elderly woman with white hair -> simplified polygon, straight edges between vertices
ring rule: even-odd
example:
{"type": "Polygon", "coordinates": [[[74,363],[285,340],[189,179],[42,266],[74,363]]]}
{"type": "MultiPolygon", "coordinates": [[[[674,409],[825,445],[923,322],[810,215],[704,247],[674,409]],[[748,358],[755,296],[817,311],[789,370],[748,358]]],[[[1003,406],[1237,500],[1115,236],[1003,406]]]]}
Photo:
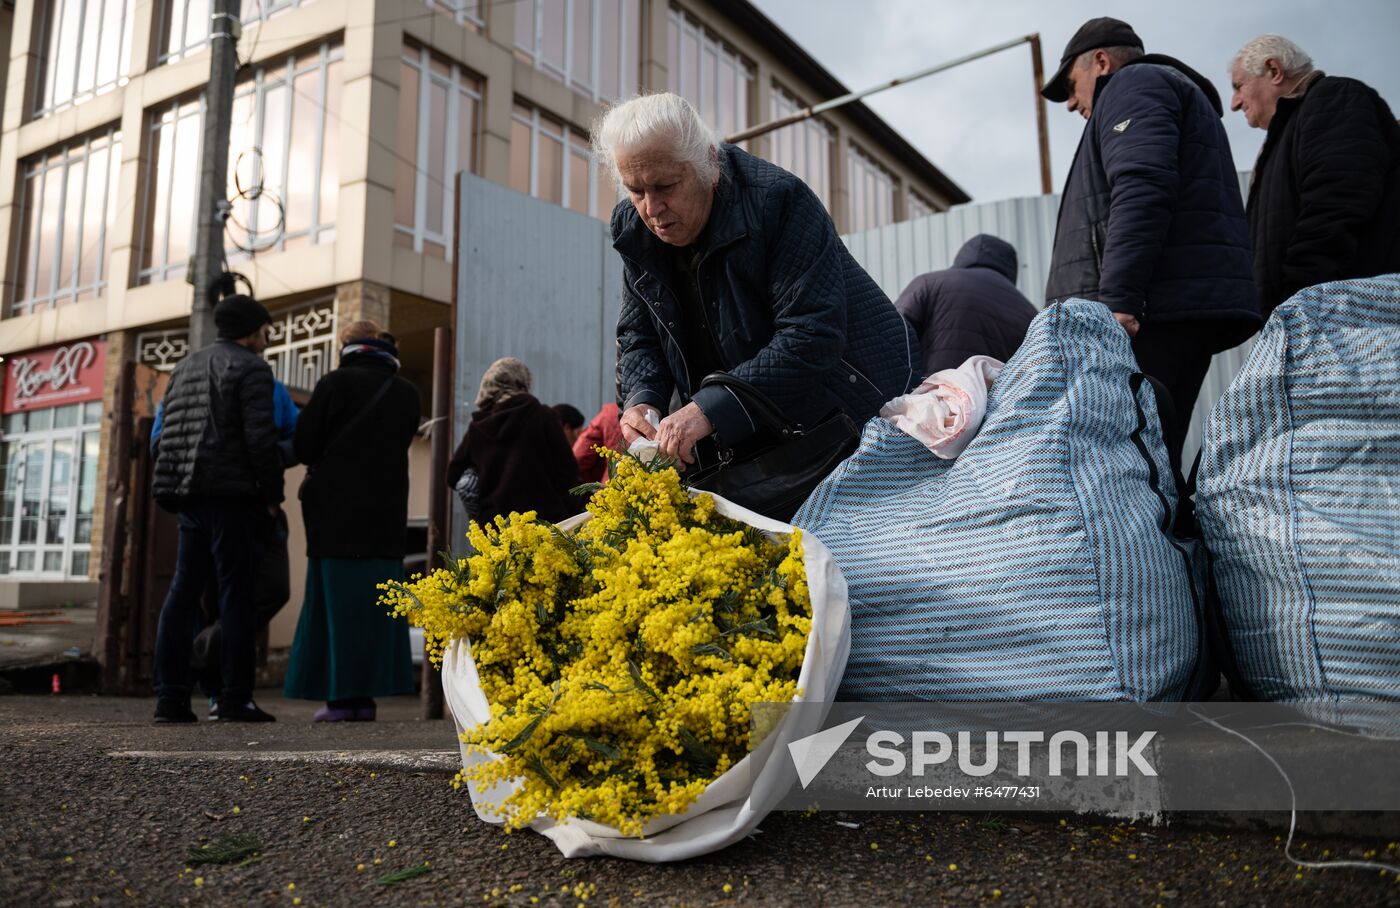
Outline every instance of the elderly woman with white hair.
{"type": "Polygon", "coordinates": [[[852,432],[890,399],[906,392],[916,377],[916,343],[890,300],[849,254],[821,202],[799,178],[733,145],[723,144],[687,101],[671,93],[636,97],[609,110],[594,127],[593,148],[627,194],[611,215],[612,241],[624,260],[623,298],[618,326],[617,377],[623,436],[629,444],[640,437],[657,441],[660,452],[689,466],[696,462],[696,444],[705,438],[715,471],[786,448],[764,468],[782,489],[769,488],[750,500],[722,482],[709,486],[773,517],[787,518],[818,479],[855,446],[833,427],[838,419],[852,432]],[[774,463],[785,464],[790,476],[771,476],[774,463]],[[667,415],[674,397],[680,406],[667,415]]]}
{"type": "Polygon", "coordinates": [[[1247,207],[1261,310],[1266,315],[1302,288],[1330,281],[1400,272],[1400,128],[1390,107],[1372,88],[1355,79],[1325,75],[1299,46],[1280,35],[1265,34],[1250,41],[1238,52],[1230,67],[1233,95],[1230,109],[1243,112],[1249,125],[1268,132],[1254,169],[1247,207]]]}

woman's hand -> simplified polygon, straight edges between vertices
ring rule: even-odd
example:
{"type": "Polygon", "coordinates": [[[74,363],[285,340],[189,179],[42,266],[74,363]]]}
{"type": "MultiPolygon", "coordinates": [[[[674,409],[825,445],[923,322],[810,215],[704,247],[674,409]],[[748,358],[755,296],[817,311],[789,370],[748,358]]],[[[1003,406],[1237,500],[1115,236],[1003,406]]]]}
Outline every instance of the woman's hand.
{"type": "Polygon", "coordinates": [[[628,409],[621,415],[620,424],[625,444],[629,446],[639,438],[654,439],[657,431],[648,421],[648,414],[653,413],[659,414],[655,407],[644,404],[639,404],[628,409]]]}
{"type": "Polygon", "coordinates": [[[662,420],[655,436],[661,455],[676,459],[687,465],[694,463],[694,448],[697,441],[713,433],[713,427],[709,420],[695,403],[691,403],[662,420]]]}

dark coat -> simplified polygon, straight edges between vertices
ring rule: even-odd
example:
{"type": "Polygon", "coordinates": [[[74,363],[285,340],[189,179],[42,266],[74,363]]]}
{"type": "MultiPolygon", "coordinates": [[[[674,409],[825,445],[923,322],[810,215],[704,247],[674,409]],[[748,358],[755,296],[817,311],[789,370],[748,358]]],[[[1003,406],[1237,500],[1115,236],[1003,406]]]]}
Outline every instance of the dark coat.
{"type": "Polygon", "coordinates": [[[409,484],[409,448],[420,421],[420,397],[414,385],[398,375],[392,362],[370,354],[359,353],[343,356],[339,367],[325,375],[317,384],[297,424],[294,445],[297,456],[309,468],[300,490],[308,553],[309,558],[401,558],[405,557],[409,484]],[[387,379],[391,385],[367,413],[366,407],[387,379]]]}
{"type": "Polygon", "coordinates": [[[922,357],[922,377],[944,369],[955,368],[974,355],[987,355],[1005,362],[1017,351],[1037,310],[1015,285],[1018,268],[1016,251],[1006,240],[980,233],[962,246],[950,269],[917,276],[896,301],[896,307],[918,335],[922,357]]]}
{"type": "MultiPolygon", "coordinates": [[[[907,391],[917,370],[913,336],[884,293],[850,255],[822,204],[801,179],[730,144],[720,147],[721,176],[708,223],[694,246],[700,254],[696,280],[724,369],[756,386],[796,423],[810,426],[838,407],[859,424],[875,414],[884,402],[907,391]]],[[[677,288],[673,253],[641,221],[630,201],[621,201],[610,220],[614,244],[624,260],[624,288],[618,327],[617,382],[622,409],[647,403],[666,413],[674,390],[700,407],[712,424],[721,445],[732,446],[754,434],[756,427],[737,397],[721,387],[699,388],[704,375],[693,374],[684,354],[690,346],[677,288]]]]}
{"type": "Polygon", "coordinates": [[[1253,244],[1260,305],[1266,315],[1302,288],[1330,281],[1400,272],[1400,128],[1386,102],[1371,88],[1355,79],[1319,76],[1299,98],[1280,98],[1255,166],[1247,209],[1253,244]]]}
{"type": "Polygon", "coordinates": [[[1050,302],[1075,296],[1104,302],[1114,312],[1135,315],[1146,328],[1155,322],[1209,322],[1201,327],[1213,352],[1226,349],[1244,340],[1262,324],[1256,300],[1247,225],[1218,95],[1207,79],[1170,57],[1147,55],[1096,81],[1094,105],[1069,173],[1061,201],[1046,295],[1050,302]]]}
{"type": "Polygon", "coordinates": [[[220,340],[182,359],[173,373],[162,404],[163,426],[159,439],[153,444],[155,467],[152,489],[154,497],[165,507],[177,511],[182,501],[194,498],[255,498],[273,506],[283,501],[283,466],[278,450],[279,432],[274,421],[273,376],[269,365],[257,354],[231,340],[220,340]]]}
{"type": "Polygon", "coordinates": [[[529,393],[521,393],[476,411],[449,465],[447,480],[452,487],[469,467],[477,471],[480,483],[480,522],[485,523],[499,515],[534,510],[540,518],[556,523],[582,511],[585,503],[568,492],[579,483],[577,464],[556,413],[529,393]]]}

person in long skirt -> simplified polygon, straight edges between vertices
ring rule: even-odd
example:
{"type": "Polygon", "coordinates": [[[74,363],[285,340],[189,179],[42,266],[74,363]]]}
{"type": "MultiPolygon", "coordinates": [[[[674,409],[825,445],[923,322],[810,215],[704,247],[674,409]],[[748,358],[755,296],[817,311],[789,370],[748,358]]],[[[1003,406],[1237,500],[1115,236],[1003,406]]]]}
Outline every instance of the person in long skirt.
{"type": "Polygon", "coordinates": [[[340,330],[340,366],[319,380],[298,422],[294,444],[299,459],[309,467],[300,491],[307,542],[308,563],[305,594],[284,688],[285,697],[326,701],[315,721],[362,721],[375,719],[375,697],[412,693],[415,687],[407,624],[378,603],[380,582],[404,578],[410,448],[422,411],[417,388],[398,375],[399,361],[394,338],[373,321],[356,321],[340,330]]]}

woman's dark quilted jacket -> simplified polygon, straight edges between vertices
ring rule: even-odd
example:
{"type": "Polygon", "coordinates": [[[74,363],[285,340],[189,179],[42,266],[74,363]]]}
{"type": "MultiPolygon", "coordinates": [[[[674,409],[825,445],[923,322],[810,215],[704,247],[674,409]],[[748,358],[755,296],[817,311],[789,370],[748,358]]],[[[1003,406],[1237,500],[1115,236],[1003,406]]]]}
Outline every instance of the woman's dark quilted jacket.
{"type": "Polygon", "coordinates": [[[1097,81],[1093,109],[1069,172],[1061,202],[1046,296],[1050,302],[1071,297],[1099,300],[1115,312],[1135,315],[1145,324],[1189,321],[1209,323],[1207,345],[1218,351],[1239,344],[1262,323],[1256,301],[1248,231],[1234,163],[1223,126],[1219,96],[1207,80],[1172,58],[1150,54],[1097,81]]]}
{"type": "MultiPolygon", "coordinates": [[[[847,251],[822,203],[799,178],[732,145],[719,149],[722,173],[709,222],[694,246],[701,255],[696,278],[724,368],[764,392],[794,423],[811,425],[838,407],[859,424],[875,414],[884,402],[907,391],[918,370],[916,341],[889,299],[847,251]]],[[[666,412],[673,391],[697,404],[711,422],[721,444],[731,446],[748,438],[757,428],[738,399],[722,387],[699,388],[703,375],[691,374],[684,353],[689,347],[675,283],[678,278],[670,250],[645,227],[629,200],[615,208],[611,222],[614,245],[624,259],[624,288],[618,327],[617,382],[622,409],[645,403],[666,412]]]]}
{"type": "Polygon", "coordinates": [[[156,462],[152,493],[163,506],[176,511],[183,500],[194,498],[255,498],[272,505],[283,501],[283,467],[278,448],[279,432],[274,421],[273,374],[263,357],[229,340],[220,340],[186,357],[174,370],[163,401],[163,429],[155,445],[156,462]]]}

